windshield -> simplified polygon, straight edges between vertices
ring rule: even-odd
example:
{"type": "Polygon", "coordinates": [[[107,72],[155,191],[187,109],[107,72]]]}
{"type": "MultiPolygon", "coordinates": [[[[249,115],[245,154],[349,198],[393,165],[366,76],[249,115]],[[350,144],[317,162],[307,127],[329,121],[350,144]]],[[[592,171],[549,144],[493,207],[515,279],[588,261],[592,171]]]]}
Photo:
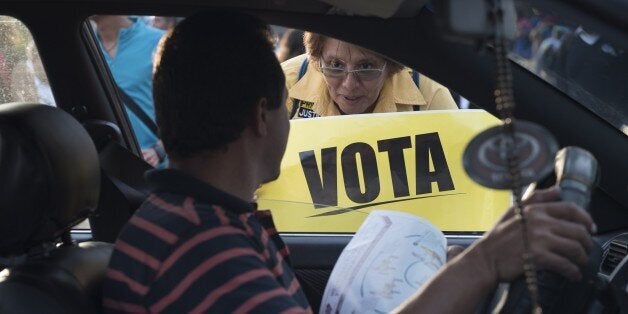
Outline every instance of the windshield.
{"type": "Polygon", "coordinates": [[[628,90],[625,85],[628,78],[628,56],[625,48],[610,40],[600,33],[576,23],[567,15],[542,9],[519,2],[517,6],[517,36],[514,42],[511,58],[519,64],[565,93],[624,133],[628,135],[628,90]]]}

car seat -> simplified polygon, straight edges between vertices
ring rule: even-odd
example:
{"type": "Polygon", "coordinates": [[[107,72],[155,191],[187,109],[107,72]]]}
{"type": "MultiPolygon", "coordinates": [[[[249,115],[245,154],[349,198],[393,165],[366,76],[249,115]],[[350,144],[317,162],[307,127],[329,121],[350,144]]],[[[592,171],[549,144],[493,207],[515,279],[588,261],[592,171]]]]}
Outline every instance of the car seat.
{"type": "Polygon", "coordinates": [[[110,243],[93,242],[73,243],[70,237],[71,228],[86,218],[95,210],[98,202],[100,185],[100,170],[97,152],[91,138],[81,124],[65,112],[54,107],[36,104],[15,103],[0,105],[0,271],[0,313],[95,313],[100,307],[100,283],[104,275],[113,247],[110,243]]]}

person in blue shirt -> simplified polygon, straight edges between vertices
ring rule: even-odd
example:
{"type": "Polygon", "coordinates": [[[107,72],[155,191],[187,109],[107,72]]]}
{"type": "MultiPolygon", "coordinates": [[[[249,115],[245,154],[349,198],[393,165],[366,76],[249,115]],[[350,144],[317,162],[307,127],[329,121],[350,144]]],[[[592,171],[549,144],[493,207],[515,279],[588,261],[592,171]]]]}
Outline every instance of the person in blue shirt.
{"type": "Polygon", "coordinates": [[[161,166],[165,164],[165,154],[162,143],[154,130],[154,123],[155,117],[152,90],[152,78],[153,58],[158,44],[165,32],[147,25],[139,19],[127,16],[114,16],[98,15],[91,18],[95,24],[100,46],[115,81],[119,88],[122,99],[126,106],[126,110],[144,158],[148,163],[154,166],[161,166]],[[129,102],[134,102],[145,114],[137,114],[131,108],[129,102]]]}

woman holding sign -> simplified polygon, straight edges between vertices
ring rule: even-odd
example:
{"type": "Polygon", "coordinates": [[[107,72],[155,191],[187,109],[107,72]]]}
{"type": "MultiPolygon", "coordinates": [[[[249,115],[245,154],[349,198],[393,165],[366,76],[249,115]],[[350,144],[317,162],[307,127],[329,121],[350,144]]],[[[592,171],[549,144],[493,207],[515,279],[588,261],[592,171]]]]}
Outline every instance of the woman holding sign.
{"type": "Polygon", "coordinates": [[[286,105],[291,118],[307,118],[336,115],[408,111],[454,109],[458,109],[448,89],[426,77],[387,58],[355,45],[315,33],[306,32],[303,38],[307,53],[285,61],[282,65],[286,78],[286,84],[289,94],[286,105]]]}

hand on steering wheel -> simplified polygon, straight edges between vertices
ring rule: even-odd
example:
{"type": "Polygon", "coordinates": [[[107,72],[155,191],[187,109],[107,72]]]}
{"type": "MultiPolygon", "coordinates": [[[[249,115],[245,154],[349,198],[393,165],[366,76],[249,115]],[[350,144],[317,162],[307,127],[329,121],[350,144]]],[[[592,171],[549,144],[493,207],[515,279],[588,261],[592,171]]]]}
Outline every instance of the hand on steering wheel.
{"type": "MultiPolygon", "coordinates": [[[[532,196],[523,202],[524,210],[528,226],[527,235],[529,240],[532,259],[538,269],[546,269],[557,273],[571,280],[577,280],[581,278],[580,266],[586,264],[589,250],[593,244],[589,233],[596,229],[590,216],[583,210],[572,203],[560,202],[560,193],[558,188],[554,187],[549,189],[535,192],[532,196]]],[[[492,275],[495,283],[513,280],[521,275],[523,270],[523,257],[524,252],[520,218],[515,215],[513,209],[509,209],[496,226],[474,245],[477,251],[482,258],[478,259],[482,264],[477,267],[486,270],[492,275]]]]}

